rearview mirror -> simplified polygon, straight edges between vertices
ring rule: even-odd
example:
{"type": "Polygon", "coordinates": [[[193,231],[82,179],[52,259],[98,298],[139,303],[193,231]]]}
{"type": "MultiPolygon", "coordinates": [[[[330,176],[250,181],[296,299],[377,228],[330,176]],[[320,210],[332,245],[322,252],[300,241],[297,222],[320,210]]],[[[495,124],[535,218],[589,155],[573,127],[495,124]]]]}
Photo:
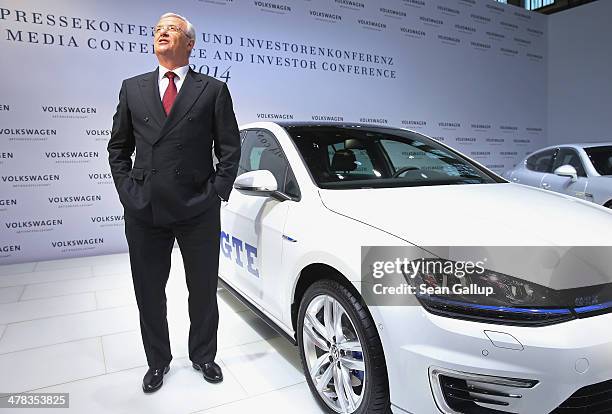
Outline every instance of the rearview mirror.
{"type": "Polygon", "coordinates": [[[267,170],[257,170],[255,171],[247,172],[237,177],[233,187],[242,194],[254,196],[262,196],[267,197],[273,195],[277,190],[277,182],[273,174],[267,170]]]}
{"type": "Polygon", "coordinates": [[[554,174],[560,176],[568,177],[572,178],[573,181],[577,180],[577,172],[575,168],[571,165],[568,164],[560,166],[554,170],[554,174]]]}

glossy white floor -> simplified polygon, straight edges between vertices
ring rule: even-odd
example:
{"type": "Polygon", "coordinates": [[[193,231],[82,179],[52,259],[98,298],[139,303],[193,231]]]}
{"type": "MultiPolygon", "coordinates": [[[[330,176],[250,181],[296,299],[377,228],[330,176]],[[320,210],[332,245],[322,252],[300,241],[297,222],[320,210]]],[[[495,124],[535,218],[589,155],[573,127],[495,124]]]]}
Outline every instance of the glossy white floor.
{"type": "MultiPolygon", "coordinates": [[[[175,248],[170,278],[167,288],[169,325],[174,358],[161,390],[146,396],[141,390],[141,380],[147,368],[138,325],[138,313],[133,294],[127,254],[0,266],[0,393],[33,391],[70,393],[70,409],[52,409],[52,414],[67,411],[77,413],[191,413],[214,414],[247,413],[321,413],[310,394],[301,370],[297,349],[268,326],[224,290],[218,291],[220,316],[217,361],[224,370],[224,383],[214,385],[207,383],[191,366],[187,356],[187,341],[189,322],[187,310],[187,294],[180,252],[175,248]]],[[[28,409],[20,409],[18,413],[27,413],[28,409]]],[[[37,413],[45,410],[31,410],[37,413]]]]}

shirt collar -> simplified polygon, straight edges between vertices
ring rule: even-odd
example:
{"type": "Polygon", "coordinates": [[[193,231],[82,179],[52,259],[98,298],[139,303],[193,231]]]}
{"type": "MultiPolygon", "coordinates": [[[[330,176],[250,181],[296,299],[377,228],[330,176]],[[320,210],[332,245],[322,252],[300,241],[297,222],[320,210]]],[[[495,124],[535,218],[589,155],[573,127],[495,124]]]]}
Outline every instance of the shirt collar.
{"type": "MultiPolygon", "coordinates": [[[[186,75],[189,70],[189,65],[187,65],[171,70],[177,75],[180,80],[184,80],[186,75]]],[[[170,71],[170,70],[160,65],[159,66],[159,77],[158,81],[160,81],[164,78],[166,73],[170,71]]]]}

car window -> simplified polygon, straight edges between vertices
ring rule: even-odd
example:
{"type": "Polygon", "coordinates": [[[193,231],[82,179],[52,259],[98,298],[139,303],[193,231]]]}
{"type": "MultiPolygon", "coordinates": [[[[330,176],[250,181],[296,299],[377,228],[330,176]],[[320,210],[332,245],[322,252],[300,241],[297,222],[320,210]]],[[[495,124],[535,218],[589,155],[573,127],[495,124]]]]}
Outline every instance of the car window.
{"type": "Polygon", "coordinates": [[[574,149],[570,148],[561,148],[555,158],[554,164],[552,169],[553,171],[557,168],[564,165],[569,165],[573,166],[576,170],[578,176],[586,177],[586,175],[584,167],[580,159],[579,155],[574,149]]]}
{"type": "Polygon", "coordinates": [[[458,177],[464,174],[475,174],[476,171],[462,163],[453,162],[453,157],[449,158],[448,152],[438,149],[427,151],[424,150],[422,145],[419,141],[412,145],[403,145],[395,141],[385,140],[381,140],[381,144],[385,149],[393,165],[395,172],[403,169],[412,170],[439,171],[452,176],[458,177]]]}
{"type": "Polygon", "coordinates": [[[596,147],[590,147],[584,149],[594,167],[600,175],[605,176],[612,176],[612,146],[598,146],[596,147]]]}
{"type": "Polygon", "coordinates": [[[241,158],[239,164],[238,175],[248,172],[258,170],[268,170],[273,174],[277,182],[278,190],[294,197],[299,197],[299,189],[297,182],[284,153],[277,140],[271,132],[264,130],[247,130],[241,149],[241,158]]]}
{"type": "Polygon", "coordinates": [[[364,148],[347,148],[345,142],[333,143],[327,147],[329,160],[328,159],[331,169],[347,176],[355,177],[360,176],[370,176],[375,177],[377,173],[372,161],[372,157],[368,154],[368,150],[364,148]]]}
{"type": "Polygon", "coordinates": [[[493,174],[473,164],[467,159],[429,138],[413,132],[391,128],[339,126],[285,126],[318,187],[329,189],[375,188],[463,184],[479,184],[504,182],[493,174]]]}
{"type": "Polygon", "coordinates": [[[539,172],[547,173],[552,171],[552,167],[554,156],[558,149],[550,149],[548,150],[542,151],[532,155],[527,158],[526,165],[527,169],[534,171],[539,172]]]}

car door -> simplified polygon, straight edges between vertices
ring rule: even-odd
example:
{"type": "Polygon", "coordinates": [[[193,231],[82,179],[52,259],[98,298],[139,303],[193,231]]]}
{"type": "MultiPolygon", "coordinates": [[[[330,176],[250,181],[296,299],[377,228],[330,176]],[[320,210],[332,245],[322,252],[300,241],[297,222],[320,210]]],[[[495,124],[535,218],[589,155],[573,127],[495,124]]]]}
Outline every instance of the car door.
{"type": "Polygon", "coordinates": [[[523,168],[517,168],[512,176],[512,182],[536,187],[540,187],[543,179],[551,170],[555,155],[558,149],[556,148],[539,151],[528,157],[523,168]]]}
{"type": "MultiPolygon", "coordinates": [[[[250,301],[279,319],[282,312],[277,300],[272,299],[276,290],[269,282],[276,277],[275,272],[279,269],[282,258],[283,230],[291,202],[278,200],[272,197],[245,195],[234,189],[229,199],[222,209],[222,223],[220,265],[224,279],[250,301]]],[[[247,131],[243,140],[238,175],[255,170],[270,170],[276,179],[279,191],[299,198],[299,190],[283,151],[278,141],[270,131],[261,129],[247,131]]]]}
{"type": "Polygon", "coordinates": [[[555,156],[551,173],[547,174],[543,179],[541,185],[542,188],[580,198],[585,200],[585,193],[587,182],[586,171],[578,153],[575,149],[567,147],[562,147],[555,156]],[[577,178],[575,181],[570,177],[561,176],[554,174],[555,169],[564,165],[571,165],[577,170],[577,178]]]}

